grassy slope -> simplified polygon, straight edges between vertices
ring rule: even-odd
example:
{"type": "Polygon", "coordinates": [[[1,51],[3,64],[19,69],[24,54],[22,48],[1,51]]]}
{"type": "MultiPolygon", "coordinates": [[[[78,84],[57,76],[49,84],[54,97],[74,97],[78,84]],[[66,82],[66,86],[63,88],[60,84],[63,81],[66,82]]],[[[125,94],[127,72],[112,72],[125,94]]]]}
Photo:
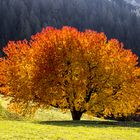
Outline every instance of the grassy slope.
{"type": "Polygon", "coordinates": [[[126,124],[113,124],[110,122],[104,123],[104,122],[84,121],[79,122],[65,121],[59,121],[37,122],[33,123],[33,122],[13,121],[0,121],[0,140],[139,140],[140,138],[140,127],[139,129],[140,124],[131,125],[126,126],[126,124]]]}
{"type": "Polygon", "coordinates": [[[69,112],[65,113],[62,112],[56,109],[53,109],[49,111],[41,111],[36,114],[35,121],[23,121],[7,120],[7,116],[6,118],[2,120],[0,120],[0,140],[139,140],[140,138],[140,123],[120,123],[109,121],[105,121],[97,119],[93,121],[94,118],[93,118],[89,116],[85,115],[82,117],[82,121],[78,121],[74,122],[70,121],[65,121],[71,119],[70,114],[69,112]],[[85,119],[90,119],[90,121],[85,121],[85,119]],[[58,120],[60,121],[55,121],[58,120]]]}
{"type": "Polygon", "coordinates": [[[6,104],[3,100],[2,101],[0,97],[0,120],[19,120],[22,118],[20,117],[15,114],[9,112],[6,108],[7,105],[6,104]]]}

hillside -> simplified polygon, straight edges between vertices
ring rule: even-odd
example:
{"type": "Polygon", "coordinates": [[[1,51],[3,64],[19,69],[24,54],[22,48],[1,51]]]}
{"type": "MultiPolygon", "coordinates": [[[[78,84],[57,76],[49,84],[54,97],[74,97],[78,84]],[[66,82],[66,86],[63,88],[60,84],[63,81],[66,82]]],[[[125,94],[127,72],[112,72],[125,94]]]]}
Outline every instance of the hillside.
{"type": "Polygon", "coordinates": [[[2,48],[6,45],[9,40],[20,40],[25,38],[30,40],[31,35],[35,34],[36,32],[40,32],[43,27],[49,26],[53,26],[59,28],[65,25],[75,27],[82,31],[86,29],[92,29],[101,32],[105,32],[109,39],[112,38],[116,38],[124,43],[125,48],[132,49],[134,53],[140,56],[140,37],[139,39],[140,33],[140,18],[135,12],[131,12],[136,8],[122,0],[111,0],[113,1],[105,0],[73,0],[69,1],[63,0],[58,0],[56,3],[56,0],[15,0],[0,0],[0,54],[2,57],[2,48]]]}
{"type": "Polygon", "coordinates": [[[125,0],[126,2],[132,4],[132,5],[140,7],[140,0],[125,0]]]}

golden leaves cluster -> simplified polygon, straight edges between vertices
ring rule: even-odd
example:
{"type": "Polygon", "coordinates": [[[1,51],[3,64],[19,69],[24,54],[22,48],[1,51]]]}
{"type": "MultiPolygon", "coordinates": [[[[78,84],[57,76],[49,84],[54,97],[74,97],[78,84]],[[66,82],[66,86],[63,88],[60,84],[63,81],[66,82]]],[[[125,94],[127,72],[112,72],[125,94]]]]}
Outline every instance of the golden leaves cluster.
{"type": "Polygon", "coordinates": [[[6,56],[0,60],[0,85],[1,83],[0,91],[6,96],[11,97],[12,101],[16,103],[19,102],[24,106],[27,102],[29,106],[33,105],[38,107],[51,105],[63,109],[77,110],[78,111],[85,112],[90,110],[95,114],[110,115],[114,114],[116,116],[122,114],[126,114],[133,113],[139,105],[139,75],[140,73],[137,61],[138,57],[129,50],[125,50],[122,44],[114,39],[108,40],[104,33],[98,33],[91,30],[87,30],[84,32],[80,32],[76,29],[71,27],[64,27],[61,29],[57,29],[50,27],[47,28],[42,30],[42,32],[32,36],[30,42],[26,41],[10,42],[4,50],[6,56]]]}

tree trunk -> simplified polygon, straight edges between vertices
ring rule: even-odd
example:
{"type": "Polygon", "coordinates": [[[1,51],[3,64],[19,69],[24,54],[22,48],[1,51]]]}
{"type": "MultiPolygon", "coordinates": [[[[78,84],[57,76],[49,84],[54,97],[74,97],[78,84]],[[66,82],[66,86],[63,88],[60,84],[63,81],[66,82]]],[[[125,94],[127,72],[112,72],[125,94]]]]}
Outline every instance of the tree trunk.
{"type": "Polygon", "coordinates": [[[79,111],[77,111],[74,109],[72,110],[71,111],[72,119],[75,120],[80,120],[81,116],[82,116],[83,112],[79,111]]]}

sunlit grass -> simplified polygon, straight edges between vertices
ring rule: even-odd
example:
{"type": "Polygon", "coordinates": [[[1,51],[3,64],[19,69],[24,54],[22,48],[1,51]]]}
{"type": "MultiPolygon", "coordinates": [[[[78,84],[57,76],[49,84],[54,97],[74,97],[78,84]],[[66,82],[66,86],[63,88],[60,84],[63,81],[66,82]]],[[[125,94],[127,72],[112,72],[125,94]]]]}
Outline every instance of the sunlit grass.
{"type": "Polygon", "coordinates": [[[108,122],[106,125],[106,123],[90,121],[85,121],[77,122],[67,121],[39,122],[33,122],[13,121],[0,121],[0,140],[139,140],[140,138],[140,131],[139,124],[130,124],[126,126],[126,124],[115,124],[108,122]]]}
{"type": "Polygon", "coordinates": [[[71,117],[69,112],[63,112],[57,109],[46,110],[48,111],[43,110],[39,111],[36,115],[35,118],[29,120],[23,121],[16,121],[16,118],[11,120],[10,116],[7,117],[7,112],[4,109],[3,112],[5,111],[5,115],[6,117],[0,120],[0,140],[140,140],[140,123],[130,122],[122,122],[108,121],[100,119],[95,118],[87,115],[83,115],[82,120],[83,121],[71,121],[71,117]],[[90,121],[85,121],[88,120],[90,121]]]}

